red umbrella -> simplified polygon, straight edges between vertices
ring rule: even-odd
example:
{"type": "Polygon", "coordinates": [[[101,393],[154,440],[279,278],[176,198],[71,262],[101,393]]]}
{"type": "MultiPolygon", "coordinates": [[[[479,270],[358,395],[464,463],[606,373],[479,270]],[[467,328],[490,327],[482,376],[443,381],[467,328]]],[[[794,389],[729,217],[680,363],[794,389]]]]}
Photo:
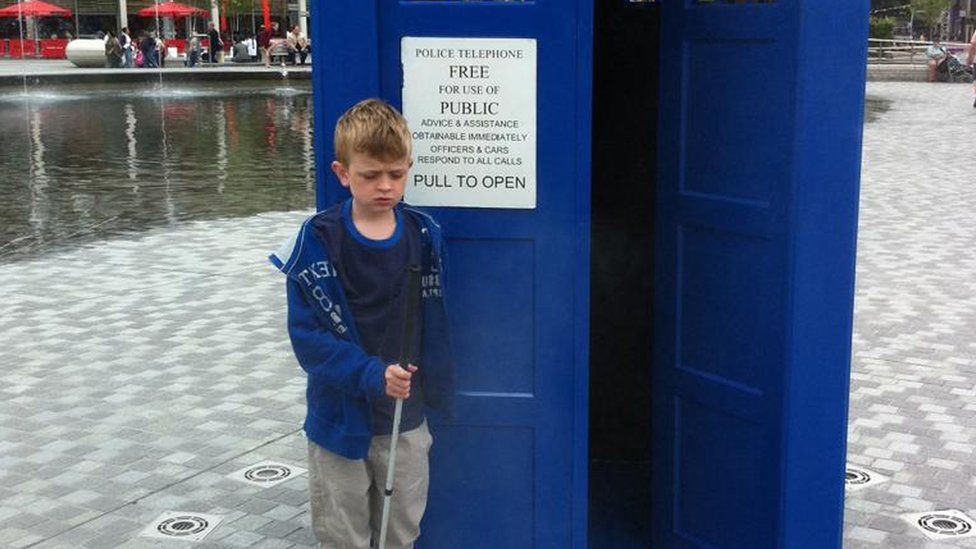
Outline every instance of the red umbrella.
{"type": "Polygon", "coordinates": [[[209,12],[205,10],[176,2],[167,2],[158,4],[154,6],[143,9],[137,12],[137,16],[148,17],[179,17],[200,16],[205,17],[209,16],[209,12]]]}
{"type": "Polygon", "coordinates": [[[22,16],[27,17],[56,16],[69,17],[73,14],[70,10],[38,0],[29,0],[0,9],[0,17],[18,17],[22,16]]]}

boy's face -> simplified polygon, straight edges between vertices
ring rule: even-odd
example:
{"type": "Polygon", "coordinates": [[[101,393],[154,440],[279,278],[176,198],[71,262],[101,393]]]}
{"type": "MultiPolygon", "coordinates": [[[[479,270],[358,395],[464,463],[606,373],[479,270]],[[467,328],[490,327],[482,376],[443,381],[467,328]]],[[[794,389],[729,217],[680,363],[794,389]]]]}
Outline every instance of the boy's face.
{"type": "Polygon", "coordinates": [[[343,186],[350,190],[354,203],[362,212],[372,215],[382,214],[391,211],[403,198],[408,172],[413,162],[407,157],[396,160],[381,160],[364,154],[352,153],[347,166],[335,160],[331,166],[343,186]]]}

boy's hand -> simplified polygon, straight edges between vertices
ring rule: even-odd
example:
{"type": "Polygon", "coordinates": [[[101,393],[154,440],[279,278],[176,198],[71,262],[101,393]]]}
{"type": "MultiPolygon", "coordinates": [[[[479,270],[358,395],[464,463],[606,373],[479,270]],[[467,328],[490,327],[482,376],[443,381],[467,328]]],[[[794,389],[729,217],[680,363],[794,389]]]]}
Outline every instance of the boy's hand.
{"type": "Polygon", "coordinates": [[[413,365],[408,365],[406,370],[402,368],[397,364],[390,364],[385,371],[386,394],[392,398],[409,399],[412,374],[417,371],[417,367],[413,365]]]}

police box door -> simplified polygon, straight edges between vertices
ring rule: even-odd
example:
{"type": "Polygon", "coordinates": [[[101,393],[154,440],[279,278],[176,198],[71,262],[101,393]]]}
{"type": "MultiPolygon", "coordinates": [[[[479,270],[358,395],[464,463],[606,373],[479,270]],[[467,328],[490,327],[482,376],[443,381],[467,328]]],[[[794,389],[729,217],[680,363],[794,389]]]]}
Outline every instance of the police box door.
{"type": "Polygon", "coordinates": [[[656,200],[653,521],[654,547],[746,547],[821,548],[841,546],[843,487],[854,259],[865,58],[867,2],[844,0],[667,0],[661,3],[661,104],[659,179],[656,200]]]}
{"type": "Polygon", "coordinates": [[[430,498],[419,545],[423,547],[585,547],[587,447],[586,382],[589,182],[589,98],[591,3],[560,0],[492,1],[331,0],[322,2],[313,13],[315,47],[316,137],[320,208],[344,196],[327,168],[331,155],[331,133],[339,113],[363,97],[379,96],[404,109],[415,135],[415,178],[408,183],[407,200],[423,204],[443,225],[447,238],[447,299],[458,366],[457,419],[434,419],[430,498]]]}

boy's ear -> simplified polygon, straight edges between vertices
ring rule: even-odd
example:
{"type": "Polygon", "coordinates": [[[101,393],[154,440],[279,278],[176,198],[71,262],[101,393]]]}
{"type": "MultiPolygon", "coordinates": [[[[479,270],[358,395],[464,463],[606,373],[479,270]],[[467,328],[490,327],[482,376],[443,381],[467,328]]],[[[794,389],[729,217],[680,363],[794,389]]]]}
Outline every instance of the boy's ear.
{"type": "Polygon", "coordinates": [[[349,187],[349,174],[347,168],[340,162],[336,160],[331,163],[331,168],[336,175],[340,182],[343,187],[349,187]]]}

